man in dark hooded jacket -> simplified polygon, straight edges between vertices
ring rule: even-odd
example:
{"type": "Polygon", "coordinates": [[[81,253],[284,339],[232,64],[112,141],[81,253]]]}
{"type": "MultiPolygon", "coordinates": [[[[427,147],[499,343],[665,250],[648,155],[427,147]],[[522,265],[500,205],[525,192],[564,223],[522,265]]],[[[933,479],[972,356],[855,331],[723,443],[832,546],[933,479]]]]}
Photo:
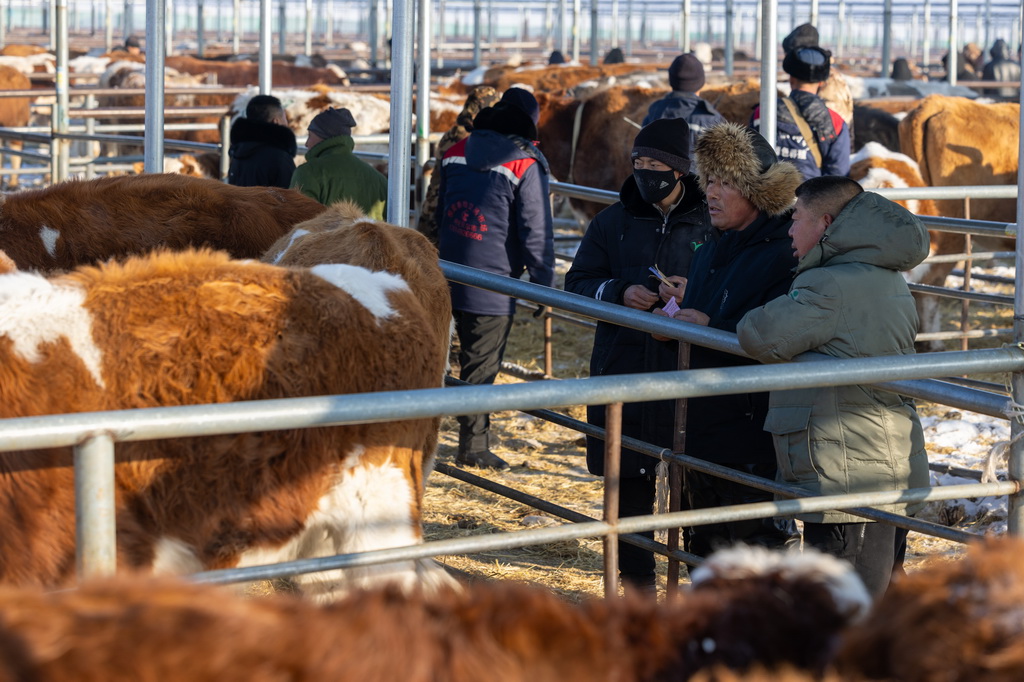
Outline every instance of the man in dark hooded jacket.
{"type": "Polygon", "coordinates": [[[668,70],[668,77],[672,91],[660,99],[652,103],[642,123],[643,127],[660,118],[681,118],[687,121],[690,132],[690,146],[693,147],[699,134],[705,129],[724,121],[724,117],[707,101],[699,97],[699,92],[705,83],[705,72],[703,64],[692,52],[675,57],[668,70]]]}
{"type": "MultiPolygon", "coordinates": [[[[1021,67],[1019,63],[1011,59],[1011,49],[1004,39],[997,39],[990,49],[991,60],[983,67],[982,80],[1008,82],[1019,82],[1021,77],[1021,67]]],[[[1019,95],[1018,88],[1010,87],[984,89],[984,94],[996,98],[1016,101],[1019,95]]]]}
{"type": "MultiPolygon", "coordinates": [[[[440,258],[517,280],[526,271],[531,282],[551,287],[554,279],[553,225],[549,195],[549,173],[546,159],[536,146],[539,106],[532,94],[522,88],[509,88],[497,103],[480,111],[473,122],[473,132],[444,152],[440,168],[439,202],[436,217],[440,258]]],[[[473,384],[492,384],[498,373],[513,320],[515,301],[507,295],[451,282],[452,307],[459,341],[460,379],[473,384]]],[[[490,451],[490,415],[459,415],[459,445],[456,464],[502,470],[510,466],[490,451]]]]}
{"type": "MultiPolygon", "coordinates": [[[[639,131],[632,148],[633,172],[622,185],[619,202],[603,210],[590,222],[565,281],[565,291],[636,309],[653,311],[674,296],[678,302],[690,271],[691,261],[711,228],[705,199],[690,168],[690,133],[685,118],[657,119],[639,131]],[[673,285],[662,297],[650,267],[657,267],[673,285]]],[[[677,369],[677,343],[655,341],[645,332],[598,321],[590,367],[590,376],[616,375],[677,369]]],[[[656,459],[624,447],[621,452],[621,479],[619,513],[622,517],[648,515],[654,511],[656,459]]],[[[630,403],[623,405],[622,434],[671,449],[673,443],[672,400],[655,403],[630,403]]],[[[655,590],[655,561],[652,552],[621,541],[618,545],[620,576],[626,589],[655,590]]],[[[604,474],[604,440],[587,437],[587,462],[590,472],[604,474]]],[[[605,406],[595,405],[587,408],[588,423],[605,427],[605,406]]],[[[653,531],[641,534],[653,540],[653,531]]]]}
{"type": "MultiPolygon", "coordinates": [[[[796,189],[802,177],[792,164],[781,161],[762,135],[740,125],[725,123],[705,131],[695,149],[697,171],[717,238],[704,245],[695,256],[681,309],[672,316],[677,319],[734,333],[742,316],[787,291],[796,262],[788,234],[796,189]]],[[[768,393],[697,397],[688,401],[686,429],[686,454],[774,481],[777,462],[771,436],[762,430],[768,409],[768,393]]],[[[688,550],[705,557],[720,546],[742,542],[779,548],[796,536],[794,524],[769,518],[707,525],[688,529],[688,550]]],[[[772,494],[691,470],[685,472],[685,490],[690,507],[696,509],[773,500],[772,494]]],[[[691,348],[690,365],[692,369],[757,364],[749,359],[695,345],[691,348]]]]}
{"type": "Polygon", "coordinates": [[[296,135],[287,127],[287,117],[279,99],[269,95],[255,95],[247,104],[245,117],[237,119],[230,129],[231,143],[229,150],[230,162],[228,184],[239,186],[269,186],[285,188],[289,187],[295,168],[294,158],[297,151],[296,135]]]}

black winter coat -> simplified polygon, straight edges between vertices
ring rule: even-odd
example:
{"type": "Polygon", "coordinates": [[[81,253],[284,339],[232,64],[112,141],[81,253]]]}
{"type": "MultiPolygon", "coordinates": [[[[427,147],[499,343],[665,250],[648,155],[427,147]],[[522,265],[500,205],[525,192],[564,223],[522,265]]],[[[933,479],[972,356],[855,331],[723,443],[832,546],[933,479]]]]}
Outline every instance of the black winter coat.
{"type": "Polygon", "coordinates": [[[231,127],[230,162],[228,180],[232,186],[266,186],[288,188],[295,168],[294,158],[297,152],[297,142],[294,133],[288,128],[282,125],[240,118],[231,127]]]}
{"type": "MultiPolygon", "coordinates": [[[[637,283],[657,292],[659,281],[651,276],[649,267],[655,265],[666,275],[689,276],[692,258],[711,230],[706,201],[694,175],[684,176],[685,195],[666,220],[658,209],[643,200],[631,175],[620,190],[620,202],[605,209],[591,221],[565,279],[565,291],[622,305],[625,289],[637,283]]],[[[599,321],[590,366],[591,376],[677,370],[675,343],[658,343],[647,333],[599,321]]],[[[654,403],[628,403],[623,408],[623,434],[671,448],[672,419],[656,428],[645,427],[645,413],[654,403]]],[[[622,449],[622,477],[653,476],[656,460],[634,451],[622,449]]],[[[587,465],[592,473],[603,475],[604,444],[602,440],[587,437],[587,465]]],[[[605,426],[604,406],[588,406],[588,423],[605,426]]]]}
{"type": "MultiPolygon", "coordinates": [[[[792,242],[787,233],[791,223],[790,214],[772,218],[762,213],[751,225],[741,231],[728,231],[699,250],[691,267],[691,273],[681,308],[693,308],[709,315],[709,327],[734,332],[740,319],[748,312],[788,292],[797,262],[792,250],[792,242]]],[[[686,454],[722,464],[757,463],[775,464],[775,455],[771,434],[763,430],[768,408],[768,392],[689,399],[687,410],[686,454]]],[[[692,369],[759,364],[753,360],[693,345],[690,365],[692,369]]]]}
{"type": "Polygon", "coordinates": [[[726,120],[723,115],[708,102],[695,94],[679,91],[671,91],[662,98],[652,103],[641,125],[645,126],[657,119],[666,119],[681,118],[686,120],[690,129],[690,149],[694,146],[699,135],[702,131],[726,120]]]}

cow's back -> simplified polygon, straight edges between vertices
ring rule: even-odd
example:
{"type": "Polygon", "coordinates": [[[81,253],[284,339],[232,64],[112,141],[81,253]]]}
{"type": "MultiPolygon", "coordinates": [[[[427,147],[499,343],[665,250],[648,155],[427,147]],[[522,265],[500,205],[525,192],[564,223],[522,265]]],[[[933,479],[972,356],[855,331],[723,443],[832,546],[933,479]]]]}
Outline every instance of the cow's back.
{"type": "Polygon", "coordinates": [[[0,207],[0,247],[24,270],[53,271],[149,251],[157,247],[180,249],[205,246],[226,251],[236,258],[257,258],[277,239],[295,225],[321,212],[324,206],[296,191],[273,188],[239,188],[213,180],[173,174],[147,174],[65,182],[46,188],[7,195],[0,207]]]}

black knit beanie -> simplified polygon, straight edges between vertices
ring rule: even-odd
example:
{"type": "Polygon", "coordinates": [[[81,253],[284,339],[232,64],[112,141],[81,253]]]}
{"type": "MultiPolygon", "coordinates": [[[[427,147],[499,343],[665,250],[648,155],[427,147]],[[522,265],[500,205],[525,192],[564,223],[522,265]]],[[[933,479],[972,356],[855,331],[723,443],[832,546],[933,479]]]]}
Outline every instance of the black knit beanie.
{"type": "Polygon", "coordinates": [[[636,136],[631,154],[632,159],[643,156],[658,160],[675,170],[686,173],[690,170],[690,129],[685,119],[677,118],[675,119],[658,119],[644,127],[636,136]]]}
{"type": "Polygon", "coordinates": [[[786,53],[783,63],[783,70],[791,76],[807,83],[814,83],[823,82],[829,78],[831,53],[827,50],[816,46],[807,46],[796,48],[786,53]]]}
{"type": "Polygon", "coordinates": [[[539,105],[533,94],[522,88],[508,88],[497,103],[480,111],[473,122],[474,129],[494,131],[506,135],[516,135],[531,140],[536,140],[538,136],[537,125],[539,121],[539,105]]]}
{"type": "Polygon", "coordinates": [[[675,91],[689,92],[694,93],[699,91],[705,83],[705,73],[704,66],[694,54],[688,53],[676,57],[669,68],[668,75],[670,86],[675,91]]]}

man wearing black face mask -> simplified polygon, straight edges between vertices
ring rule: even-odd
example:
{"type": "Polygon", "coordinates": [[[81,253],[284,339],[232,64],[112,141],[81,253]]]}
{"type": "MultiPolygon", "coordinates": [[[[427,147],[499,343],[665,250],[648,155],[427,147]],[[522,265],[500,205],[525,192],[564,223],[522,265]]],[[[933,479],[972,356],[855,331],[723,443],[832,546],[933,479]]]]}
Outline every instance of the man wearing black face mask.
{"type": "MultiPolygon", "coordinates": [[[[690,131],[685,119],[658,119],[638,132],[632,151],[634,173],[626,179],[620,192],[620,201],[599,213],[589,225],[565,280],[566,291],[641,310],[652,310],[665,304],[671,296],[681,300],[691,260],[710,230],[710,219],[704,195],[690,169],[690,131]],[[659,282],[650,271],[655,265],[671,283],[659,296],[659,282]]],[[[591,377],[677,369],[675,344],[655,342],[646,333],[599,321],[590,366],[591,377]]],[[[623,448],[619,514],[624,517],[652,514],[655,492],[655,470],[657,459],[623,448]]],[[[663,403],[624,404],[622,433],[665,447],[672,447],[672,419],[651,418],[665,412],[663,403]]],[[[619,546],[619,570],[625,589],[655,590],[655,563],[653,553],[620,541],[619,546]]],[[[591,473],[603,475],[604,441],[588,437],[587,460],[591,473]]],[[[588,406],[588,423],[604,427],[604,406],[588,406]]]]}

